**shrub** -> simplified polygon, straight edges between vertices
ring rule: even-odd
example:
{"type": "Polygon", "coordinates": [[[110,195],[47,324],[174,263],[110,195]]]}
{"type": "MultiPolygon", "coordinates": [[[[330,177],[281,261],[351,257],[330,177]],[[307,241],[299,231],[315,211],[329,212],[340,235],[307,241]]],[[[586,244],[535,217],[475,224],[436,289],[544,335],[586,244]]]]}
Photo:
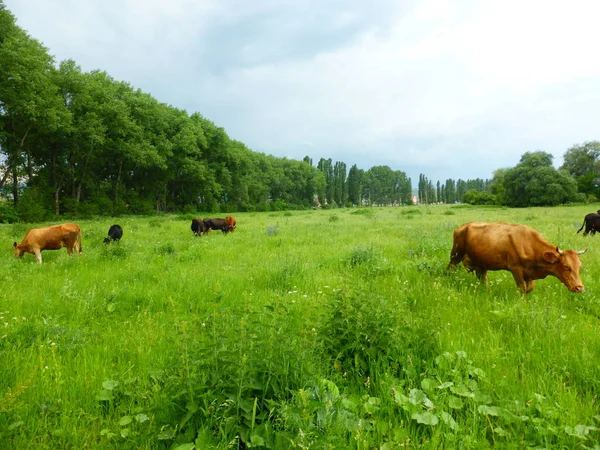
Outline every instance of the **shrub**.
{"type": "Polygon", "coordinates": [[[46,199],[43,192],[39,189],[34,187],[25,189],[21,197],[17,206],[17,209],[20,219],[29,223],[44,221],[49,215],[49,210],[44,207],[46,199]]]}
{"type": "Polygon", "coordinates": [[[12,205],[7,202],[0,202],[0,223],[14,223],[18,221],[19,217],[16,208],[12,205]]]}

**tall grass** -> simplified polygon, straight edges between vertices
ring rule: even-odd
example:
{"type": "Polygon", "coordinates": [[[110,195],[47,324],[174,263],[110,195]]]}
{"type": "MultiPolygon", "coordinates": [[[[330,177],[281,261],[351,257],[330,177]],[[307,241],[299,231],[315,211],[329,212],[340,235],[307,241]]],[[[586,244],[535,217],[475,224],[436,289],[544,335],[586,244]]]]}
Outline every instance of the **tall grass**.
{"type": "Polygon", "coordinates": [[[593,448],[600,439],[598,405],[600,382],[600,305],[597,282],[600,277],[600,240],[576,234],[584,215],[598,206],[522,209],[434,206],[237,214],[237,231],[228,235],[214,232],[200,238],[192,236],[189,217],[132,217],[79,221],[83,234],[83,255],[68,257],[65,250],[44,252],[41,266],[32,255],[13,259],[11,243],[20,241],[29,227],[21,224],[0,225],[0,237],[5,244],[0,261],[0,448],[360,448],[593,448]],[[532,294],[520,295],[509,272],[491,272],[487,286],[462,269],[446,274],[453,229],[471,220],[505,221],[530,225],[561,248],[590,249],[582,258],[585,293],[572,295],[555,277],[538,281],[532,294]],[[123,240],[106,246],[101,243],[111,223],[123,225],[123,240]]]}

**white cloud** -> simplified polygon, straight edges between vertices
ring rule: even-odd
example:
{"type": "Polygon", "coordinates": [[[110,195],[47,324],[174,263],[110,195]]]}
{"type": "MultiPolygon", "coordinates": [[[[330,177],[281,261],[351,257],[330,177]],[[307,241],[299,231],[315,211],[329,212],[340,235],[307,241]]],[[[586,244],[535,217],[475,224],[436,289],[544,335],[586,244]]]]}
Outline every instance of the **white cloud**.
{"type": "Polygon", "coordinates": [[[421,171],[432,179],[490,177],[493,170],[516,164],[524,151],[544,150],[555,154],[557,166],[561,155],[572,144],[599,138],[595,119],[600,102],[600,60],[595,57],[600,4],[593,1],[523,1],[483,2],[475,0],[420,0],[414,3],[349,1],[269,0],[244,1],[141,0],[90,2],[30,0],[26,2],[6,0],[7,7],[15,14],[20,25],[45,44],[58,59],[74,58],[86,70],[99,68],[154,95],[158,100],[205,115],[254,150],[298,158],[308,154],[316,162],[321,156],[367,168],[380,163],[405,171],[415,180],[421,171]]]}

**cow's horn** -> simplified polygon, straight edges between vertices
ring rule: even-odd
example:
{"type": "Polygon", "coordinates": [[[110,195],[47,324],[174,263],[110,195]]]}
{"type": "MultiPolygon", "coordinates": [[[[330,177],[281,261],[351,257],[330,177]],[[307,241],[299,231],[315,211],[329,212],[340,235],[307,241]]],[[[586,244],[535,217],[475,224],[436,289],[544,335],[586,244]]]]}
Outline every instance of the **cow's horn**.
{"type": "Polygon", "coordinates": [[[557,245],[556,250],[557,251],[559,255],[563,255],[563,252],[557,245]]]}
{"type": "Polygon", "coordinates": [[[586,248],[586,249],[578,251],[577,250],[577,254],[583,254],[587,252],[588,250],[588,248],[586,248]]]}

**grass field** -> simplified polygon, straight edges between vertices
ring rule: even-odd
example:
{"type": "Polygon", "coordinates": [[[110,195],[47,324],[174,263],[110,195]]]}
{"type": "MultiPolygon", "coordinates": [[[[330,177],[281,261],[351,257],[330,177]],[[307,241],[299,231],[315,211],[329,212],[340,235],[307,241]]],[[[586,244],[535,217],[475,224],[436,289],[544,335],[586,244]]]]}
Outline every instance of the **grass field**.
{"type": "Polygon", "coordinates": [[[64,250],[43,252],[44,264],[37,264],[32,254],[18,260],[12,256],[12,241],[21,241],[27,229],[48,224],[0,226],[0,329],[0,448],[31,449],[112,448],[278,448],[330,449],[461,448],[600,448],[600,332],[600,237],[576,234],[585,214],[599,209],[599,205],[522,209],[439,205],[435,206],[235,214],[239,228],[228,236],[216,231],[197,239],[190,230],[191,216],[129,217],[82,220],[83,254],[69,258],[64,250]],[[521,296],[509,272],[490,272],[486,287],[462,268],[446,276],[454,227],[472,220],[513,222],[529,225],[562,249],[590,249],[582,256],[585,293],[573,294],[554,277],[537,281],[533,293],[521,296]],[[121,243],[101,244],[111,223],[119,223],[125,231],[121,243]]]}

